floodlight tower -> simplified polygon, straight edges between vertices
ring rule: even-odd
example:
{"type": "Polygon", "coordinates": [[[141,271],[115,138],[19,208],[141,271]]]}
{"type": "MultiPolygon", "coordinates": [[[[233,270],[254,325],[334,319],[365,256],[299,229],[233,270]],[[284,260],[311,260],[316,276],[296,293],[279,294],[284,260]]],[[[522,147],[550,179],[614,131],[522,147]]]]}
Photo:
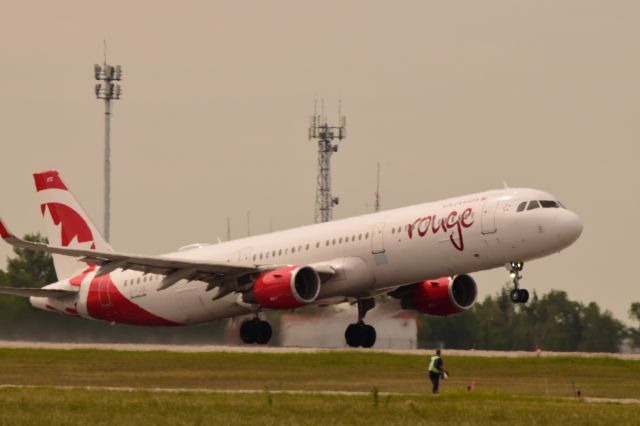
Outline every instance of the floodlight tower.
{"type": "Polygon", "coordinates": [[[331,190],[331,171],[330,166],[331,156],[338,151],[338,145],[334,143],[334,139],[340,141],[346,138],[346,118],[339,112],[338,116],[339,124],[338,126],[329,125],[324,113],[320,114],[315,113],[311,118],[309,130],[309,140],[317,140],[318,146],[318,160],[317,187],[315,207],[315,223],[326,222],[332,220],[332,216],[333,206],[339,204],[339,197],[333,197],[331,190]]]}
{"type": "Polygon", "coordinates": [[[121,93],[121,88],[119,84],[114,83],[114,81],[121,81],[122,75],[121,65],[111,66],[106,63],[106,52],[103,65],[94,64],[94,75],[95,79],[102,82],[95,85],[95,94],[97,98],[104,100],[105,108],[105,142],[104,175],[105,180],[104,187],[104,206],[105,210],[104,217],[104,227],[103,229],[104,237],[108,242],[110,238],[110,190],[111,184],[110,145],[111,101],[120,99],[121,93]]]}

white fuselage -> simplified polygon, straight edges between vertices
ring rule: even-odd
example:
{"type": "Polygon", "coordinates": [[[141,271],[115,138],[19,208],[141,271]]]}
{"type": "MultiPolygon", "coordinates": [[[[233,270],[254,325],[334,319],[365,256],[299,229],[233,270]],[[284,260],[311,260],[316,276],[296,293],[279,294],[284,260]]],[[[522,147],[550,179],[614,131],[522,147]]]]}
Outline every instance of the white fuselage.
{"type": "MultiPolygon", "coordinates": [[[[577,215],[563,207],[516,211],[520,203],[532,200],[558,200],[551,195],[538,190],[507,188],[324,223],[311,225],[212,245],[206,245],[171,253],[170,257],[255,265],[293,265],[330,266],[337,273],[322,284],[317,304],[332,303],[368,297],[423,280],[495,268],[514,260],[527,261],[557,252],[573,243],[581,233],[582,225],[577,215]]],[[[181,281],[168,289],[157,291],[163,276],[130,271],[117,270],[109,275],[117,290],[127,299],[144,310],[176,324],[194,324],[249,313],[260,307],[243,302],[241,293],[234,293],[215,299],[218,289],[207,290],[207,283],[196,281],[181,281]]],[[[87,305],[95,272],[90,272],[83,278],[78,298],[73,302],[32,297],[33,306],[62,311],[74,308],[81,317],[96,318],[87,305]]],[[[117,302],[106,295],[99,295],[99,302],[106,309],[117,302]]],[[[53,284],[48,288],[65,288],[69,280],[53,284]]]]}

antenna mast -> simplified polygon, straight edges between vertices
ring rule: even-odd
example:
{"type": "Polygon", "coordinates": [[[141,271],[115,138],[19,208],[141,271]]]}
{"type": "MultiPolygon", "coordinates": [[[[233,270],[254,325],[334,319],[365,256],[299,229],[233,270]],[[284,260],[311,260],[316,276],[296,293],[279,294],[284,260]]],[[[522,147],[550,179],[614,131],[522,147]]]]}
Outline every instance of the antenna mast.
{"type": "Polygon", "coordinates": [[[333,206],[339,205],[339,197],[333,197],[331,189],[331,156],[338,151],[338,146],[334,141],[340,141],[346,138],[346,119],[341,113],[341,101],[339,104],[338,125],[330,125],[327,121],[324,111],[324,103],[322,100],[320,113],[316,111],[317,103],[315,101],[314,114],[311,118],[308,139],[317,141],[318,145],[318,157],[317,186],[315,208],[315,223],[332,221],[333,215],[333,206]]]}
{"type": "Polygon", "coordinates": [[[376,187],[375,198],[374,211],[379,213],[381,205],[380,186],[380,162],[378,162],[377,165],[377,182],[376,187]]]}
{"type": "Polygon", "coordinates": [[[121,65],[112,66],[107,64],[106,55],[107,44],[105,39],[104,44],[104,61],[102,66],[94,64],[94,74],[95,80],[103,82],[95,85],[95,94],[97,98],[104,100],[105,108],[105,133],[104,184],[104,227],[103,229],[104,237],[108,242],[110,239],[110,198],[111,187],[110,138],[111,116],[111,101],[120,99],[121,93],[121,86],[112,82],[117,81],[121,81],[122,75],[121,65]]]}

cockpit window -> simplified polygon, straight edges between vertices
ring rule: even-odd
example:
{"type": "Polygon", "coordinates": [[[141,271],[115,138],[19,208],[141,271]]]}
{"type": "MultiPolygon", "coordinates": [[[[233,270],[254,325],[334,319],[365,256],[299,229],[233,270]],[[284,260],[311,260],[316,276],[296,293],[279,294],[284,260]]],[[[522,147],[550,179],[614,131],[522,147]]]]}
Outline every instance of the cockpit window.
{"type": "Polygon", "coordinates": [[[525,201],[519,204],[516,211],[518,212],[522,212],[525,209],[527,202],[525,201]]]}
{"type": "Polygon", "coordinates": [[[541,200],[540,203],[543,208],[559,208],[559,206],[557,202],[555,201],[545,200],[541,200]]]}
{"type": "Polygon", "coordinates": [[[528,210],[532,210],[540,207],[538,201],[534,200],[532,201],[530,201],[528,206],[527,209],[528,210]]]}

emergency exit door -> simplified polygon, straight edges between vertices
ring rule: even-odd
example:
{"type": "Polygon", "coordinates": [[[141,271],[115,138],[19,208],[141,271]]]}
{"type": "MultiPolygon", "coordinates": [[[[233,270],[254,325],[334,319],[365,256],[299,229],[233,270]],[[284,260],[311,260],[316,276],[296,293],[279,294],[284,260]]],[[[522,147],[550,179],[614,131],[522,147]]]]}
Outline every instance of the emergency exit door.
{"type": "Polygon", "coordinates": [[[372,229],[372,254],[379,254],[385,252],[384,241],[384,231],[385,223],[381,222],[374,225],[372,229]]]}
{"type": "Polygon", "coordinates": [[[481,230],[482,234],[489,234],[497,232],[496,221],[496,213],[498,205],[498,200],[493,199],[487,199],[484,203],[482,208],[481,225],[481,230]]]}

